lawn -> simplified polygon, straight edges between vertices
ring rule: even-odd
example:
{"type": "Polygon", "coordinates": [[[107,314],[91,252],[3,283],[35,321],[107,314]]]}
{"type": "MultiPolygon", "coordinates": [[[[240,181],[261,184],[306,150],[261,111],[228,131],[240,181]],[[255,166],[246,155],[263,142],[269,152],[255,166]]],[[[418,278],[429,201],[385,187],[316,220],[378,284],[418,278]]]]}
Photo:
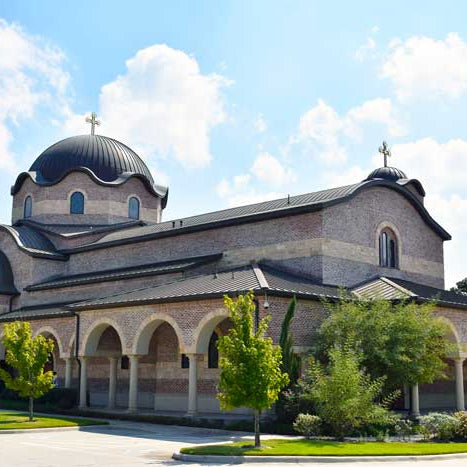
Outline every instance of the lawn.
{"type": "Polygon", "coordinates": [[[210,455],[286,456],[363,456],[420,455],[446,454],[467,452],[467,443],[445,443],[423,442],[345,442],[297,439],[272,439],[262,441],[263,448],[255,449],[252,444],[246,441],[219,445],[209,445],[185,448],[180,449],[182,454],[210,455]]]}
{"type": "Polygon", "coordinates": [[[83,426],[108,424],[109,423],[97,420],[75,418],[58,417],[48,416],[35,416],[34,421],[30,422],[26,413],[9,411],[0,411],[0,430],[19,429],[51,428],[60,427],[83,426]]]}

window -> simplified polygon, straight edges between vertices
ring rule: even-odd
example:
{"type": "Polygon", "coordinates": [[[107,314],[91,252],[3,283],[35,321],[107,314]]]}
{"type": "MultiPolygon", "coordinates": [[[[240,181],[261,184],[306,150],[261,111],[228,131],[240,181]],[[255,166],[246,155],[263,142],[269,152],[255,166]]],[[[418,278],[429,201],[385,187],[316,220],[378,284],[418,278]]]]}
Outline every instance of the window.
{"type": "Polygon", "coordinates": [[[139,220],[140,216],[140,203],[137,197],[131,197],[129,200],[129,218],[137,220],[139,220]]]}
{"type": "Polygon", "coordinates": [[[190,364],[189,358],[188,358],[186,354],[181,354],[181,367],[182,369],[186,369],[189,368],[190,364]]]}
{"type": "Polygon", "coordinates": [[[218,346],[218,336],[216,332],[213,332],[210,339],[208,351],[208,368],[218,368],[219,358],[218,349],[217,344],[218,346]]]}
{"type": "Polygon", "coordinates": [[[398,268],[397,247],[397,243],[396,238],[393,232],[389,229],[385,229],[380,235],[379,242],[380,256],[380,266],[384,267],[393,268],[398,268]]]}
{"type": "Polygon", "coordinates": [[[32,200],[31,196],[27,196],[24,202],[24,218],[30,218],[32,215],[32,200]]]}
{"type": "Polygon", "coordinates": [[[75,192],[71,195],[70,202],[70,213],[73,214],[83,214],[84,212],[84,195],[80,192],[75,192]]]}

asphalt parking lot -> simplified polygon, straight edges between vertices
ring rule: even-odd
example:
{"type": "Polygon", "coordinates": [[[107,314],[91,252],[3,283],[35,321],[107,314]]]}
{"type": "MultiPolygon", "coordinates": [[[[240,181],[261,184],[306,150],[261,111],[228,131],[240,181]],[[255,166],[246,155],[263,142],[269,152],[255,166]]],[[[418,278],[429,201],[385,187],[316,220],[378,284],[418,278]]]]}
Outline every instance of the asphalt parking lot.
{"type": "MultiPolygon", "coordinates": [[[[32,430],[14,434],[0,433],[0,467],[48,467],[139,466],[150,465],[173,466],[194,466],[198,465],[172,461],[171,454],[184,446],[246,439],[242,434],[216,430],[126,422],[112,422],[111,426],[95,427],[84,427],[79,430],[36,432],[32,430]]],[[[465,458],[456,460],[416,461],[417,467],[458,467],[467,465],[465,458]]],[[[386,466],[392,465],[409,466],[409,462],[359,462],[355,463],[325,463],[312,465],[355,466],[386,466]]],[[[284,466],[288,464],[276,464],[284,466]]]]}

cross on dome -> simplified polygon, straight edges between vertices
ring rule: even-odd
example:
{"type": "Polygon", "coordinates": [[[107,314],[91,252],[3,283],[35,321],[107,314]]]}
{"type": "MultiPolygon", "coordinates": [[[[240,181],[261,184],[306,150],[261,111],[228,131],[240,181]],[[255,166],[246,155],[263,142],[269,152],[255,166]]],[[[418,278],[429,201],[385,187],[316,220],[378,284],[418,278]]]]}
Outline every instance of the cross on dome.
{"type": "Polygon", "coordinates": [[[86,117],[85,121],[91,124],[91,135],[94,135],[95,133],[95,128],[96,124],[98,127],[101,123],[101,121],[97,119],[97,115],[95,112],[91,112],[91,117],[86,117]]]}
{"type": "Polygon", "coordinates": [[[379,147],[379,151],[384,157],[384,167],[387,167],[387,158],[391,156],[391,153],[386,142],[384,140],[382,143],[382,146],[379,147]]]}

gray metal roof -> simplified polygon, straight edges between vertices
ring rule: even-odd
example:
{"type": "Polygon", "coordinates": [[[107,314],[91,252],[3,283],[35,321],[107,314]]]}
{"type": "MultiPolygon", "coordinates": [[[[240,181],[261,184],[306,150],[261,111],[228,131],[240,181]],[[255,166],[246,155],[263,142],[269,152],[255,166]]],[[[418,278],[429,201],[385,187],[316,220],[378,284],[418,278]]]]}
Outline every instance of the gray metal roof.
{"type": "Polygon", "coordinates": [[[352,290],[358,297],[369,299],[379,299],[400,300],[415,299],[419,301],[434,301],[438,304],[449,307],[450,306],[463,308],[467,308],[467,294],[464,294],[428,286],[397,278],[377,277],[368,281],[353,288],[352,290]]]}
{"type": "Polygon", "coordinates": [[[26,290],[31,291],[77,286],[85,284],[103,282],[164,274],[184,271],[206,263],[220,259],[223,254],[215,254],[217,255],[202,256],[187,258],[179,260],[168,261],[156,263],[145,264],[124,268],[120,268],[90,272],[81,274],[60,276],[26,287],[26,290]]]}
{"type": "Polygon", "coordinates": [[[67,256],[58,252],[50,240],[35,229],[22,225],[14,226],[0,225],[0,229],[2,229],[9,233],[14,239],[19,247],[21,249],[32,256],[50,259],[66,260],[67,256]]]}
{"type": "Polygon", "coordinates": [[[170,221],[148,226],[139,227],[110,233],[94,243],[64,250],[70,253],[145,240],[156,237],[178,235],[186,232],[203,230],[241,223],[319,210],[326,207],[343,202],[349,199],[365,189],[372,187],[384,186],[400,192],[404,196],[413,204],[427,224],[445,240],[449,240],[451,235],[435,222],[418,198],[404,186],[411,183],[421,187],[420,182],[413,180],[401,180],[394,182],[382,179],[374,179],[351,185],[300,195],[218,211],[170,221]]]}
{"type": "Polygon", "coordinates": [[[263,270],[258,264],[211,274],[206,274],[179,280],[166,284],[143,288],[68,305],[66,309],[75,310],[81,310],[122,306],[135,306],[141,304],[205,298],[221,297],[225,294],[235,294],[250,291],[286,296],[294,294],[301,297],[307,297],[311,299],[324,298],[335,299],[339,298],[339,291],[337,287],[326,287],[304,278],[300,278],[269,268],[263,270]]]}
{"type": "Polygon", "coordinates": [[[73,312],[64,308],[65,304],[61,303],[57,304],[45,304],[37,306],[26,307],[11,311],[0,315],[0,322],[4,322],[20,320],[31,319],[31,320],[45,318],[57,318],[67,316],[73,316],[73,312]]]}

